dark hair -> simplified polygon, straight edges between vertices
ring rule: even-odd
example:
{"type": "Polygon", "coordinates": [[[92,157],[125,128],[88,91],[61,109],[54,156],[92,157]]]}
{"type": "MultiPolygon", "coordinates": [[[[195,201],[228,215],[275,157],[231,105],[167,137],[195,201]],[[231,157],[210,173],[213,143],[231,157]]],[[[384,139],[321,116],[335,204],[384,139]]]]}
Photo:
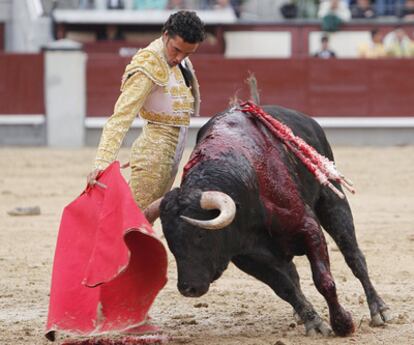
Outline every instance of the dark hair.
{"type": "Polygon", "coordinates": [[[179,11],[171,15],[165,23],[162,29],[163,33],[167,32],[170,37],[180,36],[185,42],[192,44],[202,42],[205,38],[205,32],[204,23],[200,19],[195,12],[191,11],[184,11],[179,11]]]}
{"type": "Polygon", "coordinates": [[[321,42],[328,42],[329,40],[329,36],[327,35],[322,35],[321,38],[321,42]]]}

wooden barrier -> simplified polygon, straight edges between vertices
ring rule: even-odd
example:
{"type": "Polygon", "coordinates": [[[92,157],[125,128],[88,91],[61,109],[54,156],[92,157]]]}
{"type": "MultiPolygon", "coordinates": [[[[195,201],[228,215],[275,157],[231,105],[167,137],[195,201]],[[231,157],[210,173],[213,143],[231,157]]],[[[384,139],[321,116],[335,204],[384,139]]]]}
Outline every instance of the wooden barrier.
{"type": "Polygon", "coordinates": [[[45,114],[44,97],[44,62],[42,54],[0,54],[0,114],[5,114],[12,115],[17,114],[22,115],[41,114],[45,114]]]}
{"type": "MultiPolygon", "coordinates": [[[[210,116],[227,108],[230,97],[237,95],[242,101],[249,97],[245,80],[249,71],[255,73],[259,82],[262,104],[277,104],[302,111],[314,117],[327,129],[332,142],[342,144],[370,144],[389,145],[413,143],[414,113],[414,79],[410,78],[414,65],[414,59],[357,60],[353,59],[324,60],[309,58],[299,59],[229,59],[216,55],[194,55],[193,60],[201,86],[202,101],[201,114],[205,117],[192,120],[192,132],[193,138],[198,127],[210,116]]],[[[113,54],[90,54],[87,61],[86,76],[86,89],[81,90],[79,82],[70,83],[71,75],[59,77],[49,76],[47,82],[44,76],[44,54],[0,54],[0,144],[17,145],[27,144],[36,145],[51,144],[50,138],[46,135],[45,116],[47,110],[48,128],[59,112],[44,106],[46,88],[49,100],[58,102],[63,114],[62,120],[66,123],[74,113],[71,105],[83,106],[83,96],[86,92],[88,118],[83,122],[84,111],[79,112],[80,120],[76,128],[68,132],[78,134],[87,129],[87,144],[96,146],[105,116],[111,114],[119,92],[121,77],[130,58],[123,58],[113,54]],[[62,81],[71,84],[70,92],[63,91],[57,94],[52,92],[62,81]],[[73,97],[75,91],[82,93],[73,97]]],[[[70,70],[64,62],[54,66],[64,72],[70,70]]],[[[83,64],[79,64],[78,72],[82,70],[80,77],[84,75],[83,64]]],[[[68,144],[69,140],[65,139],[63,143],[68,144]]]]}
{"type": "MultiPolygon", "coordinates": [[[[329,116],[342,117],[395,117],[414,116],[414,79],[409,76],[414,69],[414,59],[355,60],[351,59],[332,60],[306,59],[226,59],[221,56],[211,55],[195,55],[193,60],[201,86],[202,99],[201,112],[202,116],[210,116],[226,108],[230,97],[236,95],[241,99],[248,99],[248,88],[244,81],[249,71],[255,73],[258,80],[263,104],[278,104],[319,117],[329,116]]],[[[45,114],[44,97],[44,63],[42,54],[0,54],[0,114],[45,114]]],[[[122,58],[113,54],[90,54],[87,63],[87,116],[109,116],[118,97],[121,77],[129,58],[122,58]]]]}
{"type": "MultiPolygon", "coordinates": [[[[410,77],[410,71],[414,71],[414,59],[359,60],[355,59],[322,60],[310,58],[298,59],[226,59],[221,56],[209,55],[196,55],[192,58],[201,87],[202,102],[201,107],[201,116],[210,116],[225,109],[231,96],[237,95],[241,99],[248,99],[248,88],[244,81],[249,71],[254,73],[258,80],[261,96],[262,104],[277,104],[298,110],[317,117],[397,117],[414,116],[414,79],[410,77]]],[[[89,54],[87,66],[87,116],[108,116],[112,113],[113,107],[118,96],[121,77],[129,58],[121,58],[112,54],[89,54]]]]}
{"type": "Polygon", "coordinates": [[[87,62],[86,75],[87,103],[87,108],[86,112],[87,116],[107,116],[111,115],[114,106],[119,93],[122,75],[124,70],[130,59],[131,58],[122,58],[113,54],[89,54],[87,62]]]}

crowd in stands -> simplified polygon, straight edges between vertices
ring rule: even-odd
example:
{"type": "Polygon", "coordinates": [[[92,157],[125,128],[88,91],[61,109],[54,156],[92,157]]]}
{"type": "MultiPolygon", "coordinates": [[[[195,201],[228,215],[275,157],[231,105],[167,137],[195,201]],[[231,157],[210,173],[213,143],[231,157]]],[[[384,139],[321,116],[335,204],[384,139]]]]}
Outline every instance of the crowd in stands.
{"type": "MultiPolygon", "coordinates": [[[[323,18],[328,16],[327,22],[338,21],[337,26],[342,22],[346,22],[352,19],[371,19],[386,16],[393,16],[410,20],[414,20],[414,0],[273,0],[274,4],[279,5],[280,7],[281,16],[288,19],[293,18],[323,18]]],[[[102,9],[125,9],[134,10],[157,9],[183,9],[183,8],[200,10],[207,9],[213,9],[232,8],[237,17],[241,17],[244,7],[252,8],[253,0],[43,0],[44,3],[55,8],[102,9]]],[[[270,4],[270,0],[261,0],[260,7],[265,7],[270,4]]]]}
{"type": "Polygon", "coordinates": [[[331,12],[339,14],[342,20],[346,21],[350,19],[371,19],[386,16],[393,16],[409,20],[414,19],[414,0],[321,0],[319,6],[318,17],[320,18],[328,12],[331,13],[331,12]]]}
{"type": "Polygon", "coordinates": [[[326,31],[335,31],[339,30],[342,24],[354,19],[364,19],[368,20],[384,16],[395,16],[408,21],[414,20],[414,0],[376,0],[373,2],[370,0],[321,0],[318,11],[318,18],[320,18],[322,22],[322,28],[326,31]]]}
{"type": "MultiPolygon", "coordinates": [[[[240,16],[240,10],[243,0],[52,0],[52,7],[59,9],[117,9],[140,10],[161,10],[196,9],[204,10],[209,9],[220,9],[229,8],[233,9],[236,15],[240,16]]],[[[43,0],[46,2],[49,0],[43,0]]]]}
{"type": "MultiPolygon", "coordinates": [[[[414,0],[376,0],[375,4],[368,0],[321,0],[318,12],[318,16],[321,20],[322,26],[322,30],[328,33],[340,30],[342,24],[348,22],[352,19],[364,19],[369,20],[379,16],[392,15],[400,17],[405,21],[414,21],[414,0]]],[[[367,43],[361,43],[358,48],[358,56],[362,58],[377,58],[394,57],[398,58],[409,57],[414,57],[414,43],[406,32],[403,27],[399,26],[394,30],[386,34],[384,38],[384,32],[377,28],[371,30],[371,40],[367,43]]],[[[323,35],[321,39],[321,49],[313,56],[323,58],[332,58],[336,57],[336,53],[329,49],[329,35],[323,35]]]]}
{"type": "MultiPolygon", "coordinates": [[[[387,16],[393,16],[403,23],[407,21],[414,21],[414,0],[280,0],[281,14],[284,18],[311,17],[319,18],[321,22],[321,28],[324,33],[321,38],[319,51],[311,53],[314,57],[325,58],[334,58],[339,56],[329,46],[329,35],[334,32],[340,31],[343,24],[352,20],[363,20],[368,21],[387,16]]],[[[246,6],[251,0],[42,0],[53,4],[52,8],[65,9],[94,9],[123,10],[139,10],[158,9],[173,10],[180,9],[209,10],[231,9],[240,19],[246,6]]],[[[403,26],[398,26],[391,32],[383,32],[380,28],[371,29],[369,42],[356,43],[359,57],[364,58],[414,57],[414,42],[407,33],[403,26]]],[[[115,25],[109,25],[103,38],[108,40],[121,39],[120,33],[115,25]]],[[[414,31],[409,33],[414,35],[414,31]]]]}
{"type": "MultiPolygon", "coordinates": [[[[336,14],[341,20],[345,22],[351,19],[370,19],[387,16],[392,16],[409,20],[414,20],[414,0],[319,0],[307,0],[306,2],[309,7],[309,1],[315,3],[315,6],[318,6],[317,17],[322,18],[328,14],[336,14]]],[[[303,1],[299,0],[293,2],[299,4],[297,5],[302,7],[303,1]]]]}

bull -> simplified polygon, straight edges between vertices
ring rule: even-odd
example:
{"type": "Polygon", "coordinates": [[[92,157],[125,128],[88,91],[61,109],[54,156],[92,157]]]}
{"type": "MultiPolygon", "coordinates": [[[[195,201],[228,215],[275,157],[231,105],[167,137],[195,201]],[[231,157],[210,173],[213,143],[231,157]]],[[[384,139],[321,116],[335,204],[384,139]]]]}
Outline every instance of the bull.
{"type": "MultiPolygon", "coordinates": [[[[234,263],[239,269],[265,283],[281,298],[290,304],[299,318],[303,321],[307,334],[319,333],[327,335],[334,331],[336,335],[346,336],[354,332],[354,325],[350,314],[339,303],[335,283],[331,273],[326,242],[322,228],[333,238],[353,273],[360,281],[365,292],[373,325],[382,325],[391,319],[389,309],[376,291],[370,280],[365,259],[357,243],[351,210],[346,198],[341,199],[329,189],[321,185],[298,158],[262,123],[251,115],[234,107],[211,118],[199,131],[195,148],[186,166],[181,186],[170,191],[158,205],[164,235],[177,264],[178,281],[177,286],[181,294],[188,297],[198,297],[208,292],[211,283],[219,278],[230,262],[234,263]],[[299,255],[306,255],[309,261],[315,286],[325,299],[329,310],[330,325],[322,319],[301,291],[299,277],[292,258],[299,255]]],[[[293,133],[315,148],[319,153],[333,161],[332,150],[321,127],[311,118],[301,113],[278,106],[264,106],[264,110],[273,117],[290,127],[293,133]]],[[[333,182],[337,189],[341,190],[340,183],[333,182]]]]}

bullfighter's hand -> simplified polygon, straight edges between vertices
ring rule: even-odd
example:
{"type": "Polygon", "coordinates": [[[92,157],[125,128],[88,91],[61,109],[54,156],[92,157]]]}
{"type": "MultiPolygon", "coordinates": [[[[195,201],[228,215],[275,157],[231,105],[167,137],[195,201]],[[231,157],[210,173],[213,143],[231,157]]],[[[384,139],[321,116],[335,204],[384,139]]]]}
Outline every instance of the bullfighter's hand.
{"type": "Polygon", "coordinates": [[[99,182],[97,180],[98,176],[102,173],[103,170],[99,169],[96,169],[94,170],[88,174],[87,179],[87,183],[88,187],[91,187],[98,183],[99,186],[99,182]]]}

